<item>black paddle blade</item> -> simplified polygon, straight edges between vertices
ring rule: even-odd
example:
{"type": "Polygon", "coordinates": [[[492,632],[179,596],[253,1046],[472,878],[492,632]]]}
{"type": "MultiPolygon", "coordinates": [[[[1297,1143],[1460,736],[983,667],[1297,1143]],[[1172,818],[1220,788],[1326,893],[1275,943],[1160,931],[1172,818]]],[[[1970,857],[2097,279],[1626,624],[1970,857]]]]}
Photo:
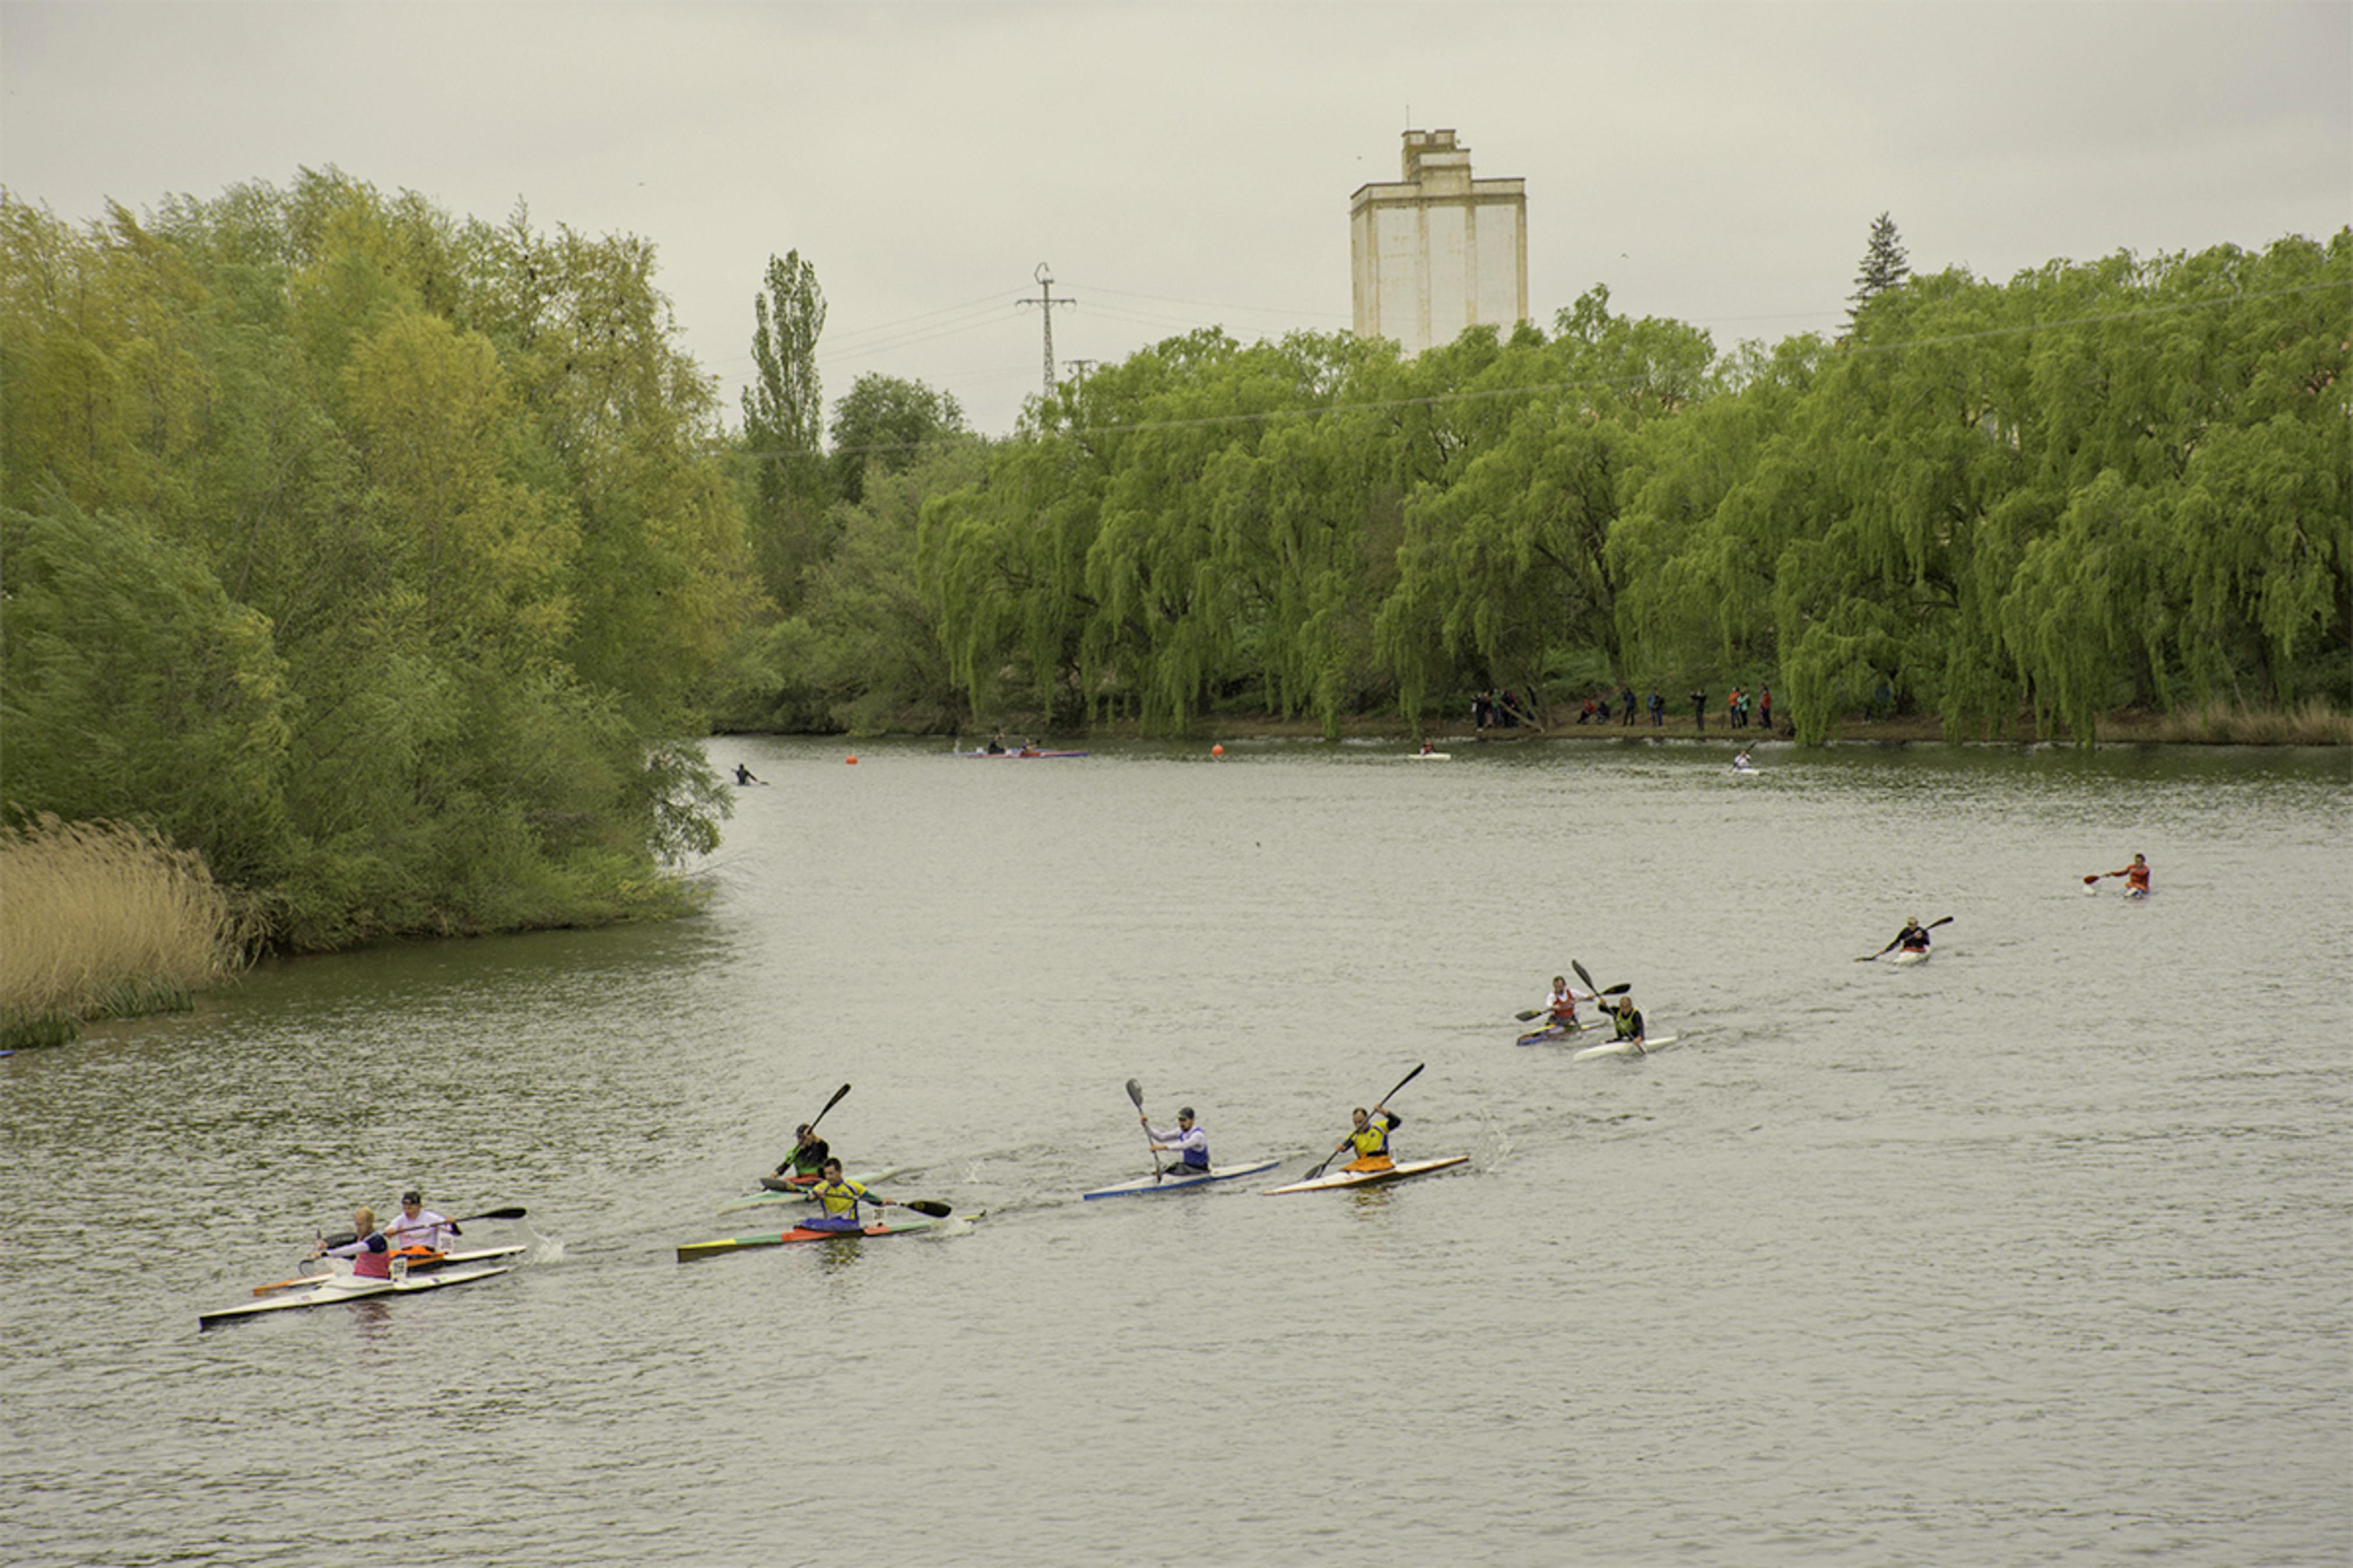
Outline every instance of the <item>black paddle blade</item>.
{"type": "Polygon", "coordinates": [[[953,1208],[944,1203],[929,1200],[904,1201],[901,1205],[915,1212],[933,1217],[948,1217],[954,1213],[953,1208]]]}
{"type": "Polygon", "coordinates": [[[1523,1022],[1530,1021],[1540,1016],[1540,1010],[1532,1009],[1518,1012],[1514,1016],[1517,1020],[1523,1022]]]}
{"type": "Polygon", "coordinates": [[[1630,983],[1617,984],[1597,993],[1601,995],[1614,995],[1622,994],[1631,990],[1630,983]]]}
{"type": "Polygon", "coordinates": [[[1572,960],[1571,967],[1584,984],[1588,993],[1599,991],[1589,973],[1580,963],[1572,960]]]}
{"type": "Polygon", "coordinates": [[[1141,1112],[1143,1109],[1143,1095],[1138,1079],[1131,1079],[1125,1082],[1125,1090],[1131,1100],[1141,1112]]]}

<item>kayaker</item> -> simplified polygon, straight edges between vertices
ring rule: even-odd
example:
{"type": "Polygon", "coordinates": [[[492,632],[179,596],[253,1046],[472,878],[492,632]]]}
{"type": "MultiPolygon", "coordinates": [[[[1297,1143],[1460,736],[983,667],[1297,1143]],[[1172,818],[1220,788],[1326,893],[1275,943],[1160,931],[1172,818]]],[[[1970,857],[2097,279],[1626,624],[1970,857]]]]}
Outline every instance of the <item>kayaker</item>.
{"type": "Polygon", "coordinates": [[[353,1212],[353,1241],[329,1248],[322,1239],[314,1244],[311,1256],[315,1258],[323,1256],[351,1258],[355,1278],[383,1279],[390,1278],[391,1244],[377,1227],[373,1210],[361,1206],[353,1212]]]}
{"type": "Polygon", "coordinates": [[[1904,927],[1889,943],[1880,951],[1882,955],[1899,947],[1907,952],[1926,952],[1930,949],[1931,941],[1928,931],[1914,917],[1908,918],[1904,927]]]}
{"type": "Polygon", "coordinates": [[[828,1159],[829,1148],[826,1141],[816,1136],[813,1124],[804,1123],[797,1127],[797,1142],[794,1148],[774,1171],[773,1175],[794,1180],[810,1180],[819,1176],[828,1159]]]}
{"type": "Polygon", "coordinates": [[[761,783],[746,765],[739,762],[735,766],[735,781],[740,787],[761,783]]]}
{"type": "Polygon", "coordinates": [[[1179,1167],[1186,1173],[1208,1174],[1210,1165],[1206,1131],[1196,1125],[1193,1108],[1184,1107],[1178,1112],[1176,1128],[1170,1130],[1152,1129],[1147,1114],[1138,1117],[1147,1133],[1154,1152],[1174,1152],[1180,1156],[1178,1166],[1172,1166],[1170,1173],[1177,1173],[1179,1167]]]}
{"type": "Polygon", "coordinates": [[[1004,754],[1007,749],[1004,741],[1003,732],[1000,729],[995,732],[984,750],[990,754],[1004,754]]]}
{"type": "MultiPolygon", "coordinates": [[[[2150,879],[2151,873],[2144,855],[2136,853],[2129,867],[2098,875],[2108,878],[2122,877],[2126,879],[2126,894],[2145,896],[2151,890],[2150,879]]],[[[2088,884],[2096,879],[2088,877],[2084,879],[2088,884]]]]}
{"type": "Polygon", "coordinates": [[[1574,991],[1564,976],[1556,975],[1551,982],[1551,991],[1544,1005],[1554,1024],[1574,1026],[1577,1021],[1577,1000],[1574,991]]]}
{"type": "Polygon", "coordinates": [[[1335,1145],[1334,1153],[1354,1145],[1358,1156],[1342,1169],[1349,1171],[1388,1170],[1394,1163],[1388,1152],[1388,1133],[1401,1124],[1401,1118],[1377,1105],[1369,1112],[1362,1107],[1352,1110],[1353,1131],[1335,1145]]]}
{"type": "Polygon", "coordinates": [[[402,1195],[400,1215],[386,1228],[388,1239],[395,1248],[421,1247],[436,1252],[446,1252],[460,1232],[457,1224],[444,1215],[423,1207],[420,1191],[411,1189],[402,1195]]]}
{"type": "Polygon", "coordinates": [[[859,1204],[868,1204],[878,1209],[902,1205],[873,1194],[863,1184],[844,1179],[842,1163],[837,1158],[827,1158],[820,1168],[821,1180],[809,1191],[824,1212],[817,1217],[800,1222],[799,1229],[855,1231],[863,1228],[857,1213],[859,1204]]]}
{"type": "Polygon", "coordinates": [[[1736,771],[1749,771],[1751,767],[1750,754],[1747,750],[1744,749],[1736,752],[1733,764],[1736,771]]]}
{"type": "Polygon", "coordinates": [[[1619,1041],[1633,1041],[1638,1050],[1641,1048],[1645,1038],[1643,1016],[1635,1005],[1630,991],[1621,994],[1609,1011],[1614,1028],[1614,1038],[1619,1041]]]}

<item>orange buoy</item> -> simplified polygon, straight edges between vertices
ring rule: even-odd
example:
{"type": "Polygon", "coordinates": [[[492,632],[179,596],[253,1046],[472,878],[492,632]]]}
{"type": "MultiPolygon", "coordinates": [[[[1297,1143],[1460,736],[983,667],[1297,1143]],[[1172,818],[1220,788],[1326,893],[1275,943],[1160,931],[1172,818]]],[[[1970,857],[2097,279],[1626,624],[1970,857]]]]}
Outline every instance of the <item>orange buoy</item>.
{"type": "Polygon", "coordinates": [[[859,763],[860,758],[854,752],[846,757],[846,763],[854,765],[859,763]]]}
{"type": "Polygon", "coordinates": [[[1221,757],[1225,754],[1225,751],[1221,743],[1213,743],[1210,753],[1214,756],[1221,757]]]}

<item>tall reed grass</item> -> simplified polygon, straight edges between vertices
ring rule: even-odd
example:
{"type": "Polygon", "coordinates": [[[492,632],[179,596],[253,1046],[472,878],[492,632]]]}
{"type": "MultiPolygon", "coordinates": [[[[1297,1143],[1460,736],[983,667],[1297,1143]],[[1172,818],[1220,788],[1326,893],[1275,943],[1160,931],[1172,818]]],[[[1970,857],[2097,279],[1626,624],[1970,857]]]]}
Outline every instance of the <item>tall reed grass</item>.
{"type": "Polygon", "coordinates": [[[2310,699],[2295,710],[2242,710],[2215,700],[2198,707],[2174,710],[2157,719],[2147,738],[2162,742],[2263,745],[2353,745],[2353,715],[2334,711],[2325,700],[2310,699]]]}
{"type": "Polygon", "coordinates": [[[234,976],[244,962],[244,930],[227,894],[214,881],[201,857],[139,826],[111,821],[68,823],[46,813],[27,827],[0,826],[0,1048],[62,1043],[74,1037],[80,1021],[188,1009],[195,991],[234,976]]]}

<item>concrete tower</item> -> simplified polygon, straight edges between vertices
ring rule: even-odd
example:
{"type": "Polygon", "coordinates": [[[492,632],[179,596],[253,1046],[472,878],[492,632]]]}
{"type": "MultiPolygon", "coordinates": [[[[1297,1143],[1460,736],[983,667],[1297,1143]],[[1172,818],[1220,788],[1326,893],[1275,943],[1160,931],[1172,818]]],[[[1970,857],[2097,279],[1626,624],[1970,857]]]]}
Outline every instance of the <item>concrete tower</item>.
{"type": "Polygon", "coordinates": [[[1528,319],[1525,180],[1472,178],[1468,146],[1458,145],[1453,129],[1404,132],[1402,183],[1364,184],[1352,196],[1350,219],[1355,333],[1397,340],[1409,355],[1451,341],[1472,323],[1511,325],[1528,319]]]}

